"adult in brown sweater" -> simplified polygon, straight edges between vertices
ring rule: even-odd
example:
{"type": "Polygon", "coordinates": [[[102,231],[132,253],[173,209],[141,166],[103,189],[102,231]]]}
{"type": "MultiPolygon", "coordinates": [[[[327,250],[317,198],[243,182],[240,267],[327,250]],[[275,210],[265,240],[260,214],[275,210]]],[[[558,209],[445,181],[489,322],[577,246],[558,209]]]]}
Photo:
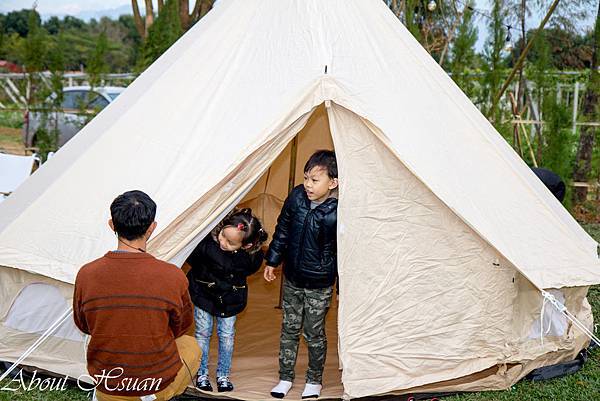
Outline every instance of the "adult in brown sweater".
{"type": "Polygon", "coordinates": [[[181,394],[192,380],[192,373],[198,370],[201,353],[195,339],[184,334],[193,323],[193,308],[188,291],[188,282],[184,273],[174,265],[157,260],[145,251],[147,241],[156,227],[155,217],[156,205],[149,196],[140,191],[129,191],[117,197],[110,206],[111,216],[109,226],[117,235],[118,245],[117,249],[82,267],[76,277],[73,309],[75,323],[80,330],[91,337],[87,351],[87,367],[96,384],[96,395],[99,401],[136,400],[167,400],[176,395],[181,394]]]}

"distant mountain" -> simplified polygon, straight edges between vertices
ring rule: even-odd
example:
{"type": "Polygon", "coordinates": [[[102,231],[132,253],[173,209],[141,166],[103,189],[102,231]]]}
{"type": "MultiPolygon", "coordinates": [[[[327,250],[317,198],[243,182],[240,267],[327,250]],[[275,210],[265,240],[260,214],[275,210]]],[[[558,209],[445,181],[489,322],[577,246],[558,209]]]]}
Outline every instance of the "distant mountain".
{"type": "MultiPolygon", "coordinates": [[[[83,20],[88,21],[92,19],[99,19],[106,16],[112,19],[116,19],[120,16],[125,14],[130,15],[132,14],[132,10],[130,5],[125,5],[118,7],[109,9],[88,11],[83,11],[72,16],[83,20]]],[[[42,18],[45,20],[53,16],[57,16],[62,18],[68,14],[61,13],[41,13],[42,18]]],[[[143,8],[141,11],[143,14],[143,8]]]]}
{"type": "MultiPolygon", "coordinates": [[[[131,5],[124,5],[119,7],[115,8],[96,11],[88,11],[82,12],[76,15],[75,16],[88,22],[91,18],[99,19],[104,16],[106,16],[112,19],[116,19],[121,15],[128,14],[128,15],[132,14],[132,10],[131,5]]],[[[144,10],[139,10],[142,12],[144,10]]]]}

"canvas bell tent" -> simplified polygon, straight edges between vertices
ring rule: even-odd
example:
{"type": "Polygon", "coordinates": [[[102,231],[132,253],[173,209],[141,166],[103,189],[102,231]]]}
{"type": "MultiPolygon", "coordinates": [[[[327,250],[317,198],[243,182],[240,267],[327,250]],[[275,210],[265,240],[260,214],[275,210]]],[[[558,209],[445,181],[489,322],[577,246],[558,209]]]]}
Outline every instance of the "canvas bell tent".
{"type": "MultiPolygon", "coordinates": [[[[14,361],[70,308],[73,282],[79,267],[116,246],[114,234],[107,228],[108,206],[117,195],[133,188],[147,192],[158,204],[158,228],[148,247],[152,255],[181,265],[198,241],[236,204],[252,205],[271,230],[289,186],[290,159],[296,157],[296,183],[301,182],[303,164],[314,149],[336,149],[340,180],[338,222],[339,305],[332,315],[329,359],[326,375],[325,397],[353,397],[389,393],[506,389],[535,368],[572,359],[590,340],[582,331],[592,326],[592,314],[586,298],[588,286],[600,283],[597,243],[587,235],[460,90],[380,0],[223,0],[0,206],[0,360],[14,361]],[[542,289],[566,306],[570,319],[544,299],[542,289]]],[[[232,375],[238,399],[265,399],[276,378],[280,314],[275,308],[277,291],[257,278],[252,280],[250,308],[240,320],[232,375]]],[[[68,319],[22,363],[75,377],[85,372],[84,338],[68,319]]]]}

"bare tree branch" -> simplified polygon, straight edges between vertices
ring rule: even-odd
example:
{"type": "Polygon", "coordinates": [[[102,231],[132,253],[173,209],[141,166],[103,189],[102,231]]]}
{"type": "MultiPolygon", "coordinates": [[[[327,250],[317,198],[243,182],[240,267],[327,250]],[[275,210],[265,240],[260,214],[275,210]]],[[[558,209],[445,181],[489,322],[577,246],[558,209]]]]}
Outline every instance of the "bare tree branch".
{"type": "Polygon", "coordinates": [[[203,17],[205,15],[212,9],[214,2],[214,0],[201,0],[201,7],[199,15],[199,19],[203,17]]]}
{"type": "MultiPolygon", "coordinates": [[[[406,8],[406,0],[401,0],[397,16],[400,18],[403,12],[406,8]]],[[[401,19],[404,24],[406,24],[406,14],[404,17],[404,20],[401,19]]]]}
{"type": "Polygon", "coordinates": [[[190,25],[189,3],[189,0],[179,0],[179,6],[180,20],[182,28],[184,31],[188,29],[190,25]]]}
{"type": "Polygon", "coordinates": [[[135,25],[140,37],[145,38],[145,29],[144,22],[141,17],[138,5],[137,0],[131,0],[135,25]]]}
{"type": "Polygon", "coordinates": [[[202,1],[203,0],[196,0],[192,11],[190,15],[190,21],[193,23],[197,21],[199,16],[200,8],[202,1]]]}
{"type": "Polygon", "coordinates": [[[457,17],[450,28],[448,32],[448,35],[446,39],[440,56],[439,65],[443,67],[444,60],[448,50],[450,44],[453,40],[456,30],[461,21],[462,15],[462,13],[457,16],[457,17]]]}
{"type": "Polygon", "coordinates": [[[399,18],[400,14],[400,8],[398,2],[398,0],[392,0],[392,10],[395,15],[399,18]]]}
{"type": "Polygon", "coordinates": [[[148,31],[151,26],[152,25],[154,20],[154,16],[152,0],[145,0],[146,15],[145,16],[145,33],[144,38],[147,37],[148,31]]]}

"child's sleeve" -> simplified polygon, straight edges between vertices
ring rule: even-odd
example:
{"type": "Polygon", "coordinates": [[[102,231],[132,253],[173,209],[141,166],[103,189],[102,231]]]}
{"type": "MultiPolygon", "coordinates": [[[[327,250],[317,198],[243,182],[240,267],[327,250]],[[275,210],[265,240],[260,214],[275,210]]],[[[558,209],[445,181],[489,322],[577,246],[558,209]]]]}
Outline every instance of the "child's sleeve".
{"type": "Polygon", "coordinates": [[[273,237],[266,255],[265,257],[267,266],[277,267],[282,261],[286,251],[289,238],[291,219],[292,221],[292,203],[293,193],[292,191],[285,201],[281,212],[278,218],[277,223],[273,237]]]}

